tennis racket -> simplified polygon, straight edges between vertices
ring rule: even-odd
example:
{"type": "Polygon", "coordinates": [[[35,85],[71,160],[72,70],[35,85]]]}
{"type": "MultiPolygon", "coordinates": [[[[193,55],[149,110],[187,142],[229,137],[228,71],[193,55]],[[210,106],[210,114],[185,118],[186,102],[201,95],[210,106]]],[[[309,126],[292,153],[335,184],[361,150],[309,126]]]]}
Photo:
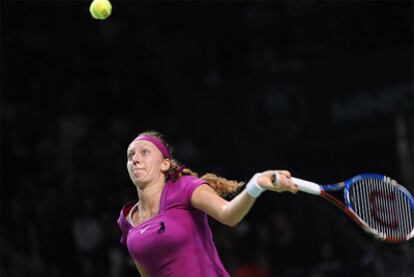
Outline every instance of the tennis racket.
{"type": "Polygon", "coordinates": [[[300,191],[320,196],[326,199],[341,209],[368,233],[377,239],[388,242],[395,243],[410,240],[414,235],[414,200],[409,191],[395,181],[383,175],[369,173],[365,173],[356,176],[346,181],[335,184],[321,185],[315,183],[292,177],[293,182],[297,185],[300,191]],[[344,202],[341,201],[329,192],[339,191],[343,190],[344,202]]]}

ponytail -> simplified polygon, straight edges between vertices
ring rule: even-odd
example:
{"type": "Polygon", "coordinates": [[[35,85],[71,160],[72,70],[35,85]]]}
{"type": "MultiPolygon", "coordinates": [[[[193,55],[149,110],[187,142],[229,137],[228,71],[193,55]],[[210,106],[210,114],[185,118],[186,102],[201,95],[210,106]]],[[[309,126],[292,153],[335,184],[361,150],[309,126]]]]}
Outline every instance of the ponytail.
{"type": "MultiPolygon", "coordinates": [[[[212,173],[206,173],[200,177],[200,178],[208,183],[220,196],[225,197],[232,196],[237,193],[239,189],[244,183],[233,180],[229,180],[212,173]]],[[[186,176],[186,175],[198,177],[198,173],[193,171],[187,167],[183,167],[175,160],[171,160],[171,166],[168,172],[168,176],[177,179],[182,176],[186,176]]]]}
{"type": "MultiPolygon", "coordinates": [[[[208,183],[219,195],[223,197],[232,196],[237,193],[238,189],[245,183],[232,180],[228,180],[215,174],[211,173],[207,173],[200,177],[200,178],[208,183]]],[[[179,179],[182,176],[190,175],[191,176],[199,177],[198,174],[190,169],[179,164],[179,162],[172,158],[171,161],[171,165],[167,173],[167,178],[175,180],[179,179]]],[[[145,135],[155,137],[159,139],[169,151],[169,153],[172,153],[172,150],[161,134],[155,131],[148,131],[140,134],[141,135],[145,135]]]]}

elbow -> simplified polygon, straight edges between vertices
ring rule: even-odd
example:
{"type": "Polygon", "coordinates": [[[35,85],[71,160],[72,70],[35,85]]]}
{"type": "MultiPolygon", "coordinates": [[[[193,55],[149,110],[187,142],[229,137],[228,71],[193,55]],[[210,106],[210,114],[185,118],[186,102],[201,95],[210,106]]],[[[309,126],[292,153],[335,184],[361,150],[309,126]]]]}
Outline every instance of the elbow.
{"type": "Polygon", "coordinates": [[[233,222],[226,224],[228,226],[233,228],[236,227],[239,222],[233,222]]]}
{"type": "Polygon", "coordinates": [[[237,226],[240,221],[241,220],[233,220],[229,219],[227,220],[223,220],[222,223],[227,226],[232,227],[232,228],[237,226]]]}
{"type": "Polygon", "coordinates": [[[230,227],[235,227],[241,221],[243,217],[240,217],[240,216],[233,213],[232,212],[232,211],[228,206],[224,206],[222,210],[220,215],[218,219],[223,224],[230,227]]]}

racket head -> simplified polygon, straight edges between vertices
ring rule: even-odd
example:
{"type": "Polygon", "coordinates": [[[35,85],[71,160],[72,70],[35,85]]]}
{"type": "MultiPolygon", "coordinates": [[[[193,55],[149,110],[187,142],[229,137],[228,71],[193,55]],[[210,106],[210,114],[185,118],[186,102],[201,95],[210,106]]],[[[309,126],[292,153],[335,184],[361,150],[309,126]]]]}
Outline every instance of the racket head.
{"type": "Polygon", "coordinates": [[[376,238],[383,241],[395,243],[411,239],[414,235],[414,200],[409,191],[387,176],[371,173],[363,173],[345,181],[344,194],[344,200],[347,206],[358,218],[359,222],[365,230],[376,238]]]}

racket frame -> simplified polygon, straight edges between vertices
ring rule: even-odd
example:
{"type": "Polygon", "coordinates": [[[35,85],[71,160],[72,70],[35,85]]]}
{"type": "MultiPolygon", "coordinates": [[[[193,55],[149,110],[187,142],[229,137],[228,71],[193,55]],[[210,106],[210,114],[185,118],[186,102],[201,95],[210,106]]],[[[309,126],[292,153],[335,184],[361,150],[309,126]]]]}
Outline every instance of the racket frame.
{"type": "Polygon", "coordinates": [[[407,189],[393,181],[388,177],[383,175],[372,173],[362,173],[346,181],[334,184],[322,185],[292,177],[294,183],[298,185],[299,189],[304,192],[321,196],[336,206],[344,212],[367,232],[377,239],[383,241],[393,243],[397,243],[403,241],[408,240],[414,236],[414,228],[409,234],[404,237],[394,238],[396,237],[387,236],[383,233],[371,227],[359,216],[355,213],[350,200],[349,191],[353,184],[364,179],[376,179],[382,181],[389,182],[393,185],[397,186],[399,190],[403,193],[410,203],[410,208],[414,215],[414,202],[413,198],[407,189]],[[342,202],[330,193],[329,192],[342,190],[344,190],[344,202],[342,202]]]}

